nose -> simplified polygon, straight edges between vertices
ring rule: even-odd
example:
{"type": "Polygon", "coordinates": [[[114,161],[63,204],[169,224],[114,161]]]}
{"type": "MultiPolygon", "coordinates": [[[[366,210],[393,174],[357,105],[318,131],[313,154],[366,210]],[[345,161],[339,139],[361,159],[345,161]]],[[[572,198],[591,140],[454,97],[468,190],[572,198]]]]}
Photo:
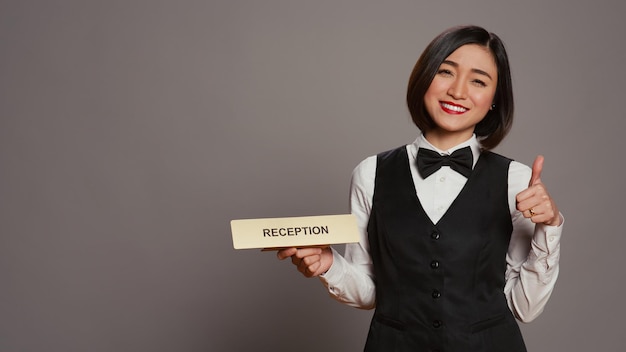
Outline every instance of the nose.
{"type": "Polygon", "coordinates": [[[467,97],[467,88],[464,83],[460,80],[456,79],[450,86],[448,90],[448,95],[454,98],[459,100],[466,99],[467,97]]]}

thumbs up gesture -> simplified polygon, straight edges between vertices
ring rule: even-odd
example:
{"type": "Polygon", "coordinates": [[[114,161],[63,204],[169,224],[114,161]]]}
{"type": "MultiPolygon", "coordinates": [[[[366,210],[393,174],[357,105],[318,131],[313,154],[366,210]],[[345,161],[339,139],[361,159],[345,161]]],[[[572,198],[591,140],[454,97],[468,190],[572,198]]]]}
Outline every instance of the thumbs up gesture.
{"type": "Polygon", "coordinates": [[[540,155],[535,158],[532,168],[532,172],[528,188],[517,194],[516,198],[517,206],[517,210],[521,212],[525,218],[530,218],[533,223],[543,223],[547,225],[556,226],[561,225],[561,218],[557,207],[554,201],[548,193],[544,185],[541,180],[541,174],[543,167],[544,157],[540,155]]]}

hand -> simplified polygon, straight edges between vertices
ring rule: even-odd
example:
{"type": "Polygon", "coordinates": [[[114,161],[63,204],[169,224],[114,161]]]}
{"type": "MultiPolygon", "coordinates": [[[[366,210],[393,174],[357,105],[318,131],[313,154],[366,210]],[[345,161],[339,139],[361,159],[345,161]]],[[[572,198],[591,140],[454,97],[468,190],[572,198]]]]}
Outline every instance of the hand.
{"type": "Polygon", "coordinates": [[[553,226],[557,226],[561,224],[561,218],[557,207],[554,201],[550,196],[540,178],[543,167],[544,157],[539,154],[533,164],[531,177],[528,188],[516,195],[517,208],[526,218],[530,218],[533,223],[542,223],[553,226]]]}
{"type": "Polygon", "coordinates": [[[292,262],[305,277],[313,277],[318,276],[328,271],[333,261],[333,255],[329,246],[323,247],[286,248],[278,251],[277,256],[280,260],[283,260],[290,257],[292,262]]]}

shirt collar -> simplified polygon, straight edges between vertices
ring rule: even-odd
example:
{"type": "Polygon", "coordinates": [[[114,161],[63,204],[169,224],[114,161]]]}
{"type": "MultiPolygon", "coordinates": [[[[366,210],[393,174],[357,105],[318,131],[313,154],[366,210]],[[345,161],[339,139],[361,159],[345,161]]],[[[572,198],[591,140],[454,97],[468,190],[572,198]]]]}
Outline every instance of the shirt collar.
{"type": "Polygon", "coordinates": [[[474,133],[471,138],[466,141],[455,146],[447,150],[441,150],[437,148],[427,141],[424,135],[420,133],[420,135],[413,143],[414,146],[413,151],[414,155],[412,156],[415,158],[417,154],[417,150],[420,148],[423,148],[435,151],[443,155],[448,155],[459,149],[469,146],[471,149],[473,157],[473,167],[475,165],[481,152],[481,147],[479,141],[474,133]]]}

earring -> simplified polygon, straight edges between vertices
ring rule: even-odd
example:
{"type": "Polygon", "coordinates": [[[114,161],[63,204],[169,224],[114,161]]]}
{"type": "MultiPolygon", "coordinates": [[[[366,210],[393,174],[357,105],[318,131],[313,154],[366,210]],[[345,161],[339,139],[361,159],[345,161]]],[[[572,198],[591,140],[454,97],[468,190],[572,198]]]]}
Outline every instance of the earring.
{"type": "Polygon", "coordinates": [[[490,110],[492,110],[497,106],[494,104],[492,104],[490,108],[490,110]]]}

